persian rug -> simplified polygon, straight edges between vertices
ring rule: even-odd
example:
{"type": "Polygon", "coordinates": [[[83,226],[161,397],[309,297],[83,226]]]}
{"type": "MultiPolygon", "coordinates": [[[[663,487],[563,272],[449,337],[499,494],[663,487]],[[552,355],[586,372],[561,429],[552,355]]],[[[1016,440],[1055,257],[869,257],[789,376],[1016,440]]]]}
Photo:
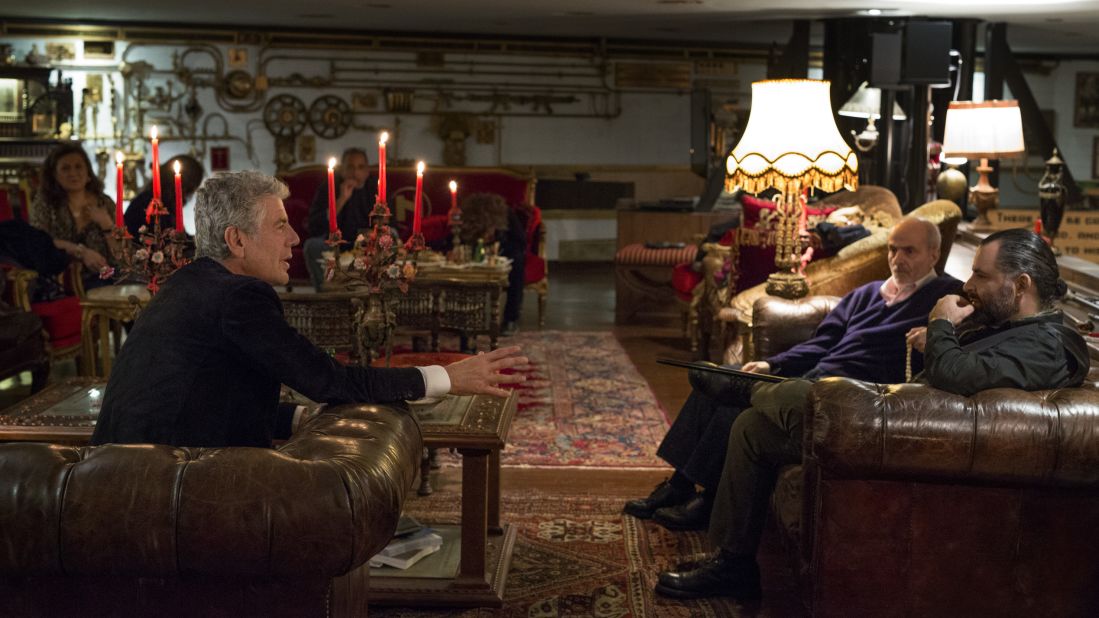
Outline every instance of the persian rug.
{"type": "Polygon", "coordinates": [[[567,466],[613,468],[647,468],[668,466],[654,454],[668,427],[667,416],[650,388],[611,332],[538,331],[526,332],[501,340],[500,345],[520,345],[531,364],[513,371],[524,376],[526,381],[510,385],[518,392],[517,411],[502,458],[502,464],[508,466],[567,466]]]}
{"type": "MultiPolygon", "coordinates": [[[[406,608],[371,606],[370,616],[386,618],[572,617],[625,618],[654,617],[663,618],[763,616],[803,616],[792,571],[781,554],[761,554],[764,577],[764,602],[743,606],[724,598],[681,601],[663,597],[653,592],[658,573],[682,562],[699,558],[708,550],[704,532],[672,533],[649,521],[643,521],[621,514],[623,498],[591,495],[565,495],[531,490],[503,494],[502,520],[518,527],[518,535],[505,590],[504,608],[496,609],[421,610],[406,608]]],[[[460,498],[454,491],[441,491],[429,497],[407,500],[406,511],[423,521],[457,523],[454,505],[460,498]]]]}

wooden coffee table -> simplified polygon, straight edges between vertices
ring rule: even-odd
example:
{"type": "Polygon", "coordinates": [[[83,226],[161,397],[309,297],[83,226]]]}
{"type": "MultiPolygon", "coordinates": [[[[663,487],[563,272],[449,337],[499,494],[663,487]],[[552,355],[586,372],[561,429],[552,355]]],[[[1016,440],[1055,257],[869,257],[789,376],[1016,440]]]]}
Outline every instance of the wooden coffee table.
{"type": "Polygon", "coordinates": [[[421,422],[425,447],[456,448],[462,456],[461,526],[429,524],[444,537],[444,548],[405,571],[390,569],[370,569],[370,603],[409,606],[462,607],[502,607],[505,584],[516,537],[516,528],[500,523],[500,450],[504,448],[516,408],[516,395],[514,391],[506,400],[494,397],[448,397],[436,404],[413,407],[421,422]]]}
{"type": "MultiPolygon", "coordinates": [[[[500,523],[500,459],[516,409],[516,393],[505,399],[485,396],[448,396],[435,403],[411,405],[421,424],[424,446],[431,448],[455,448],[462,456],[461,524],[432,526],[445,538],[444,548],[405,571],[372,569],[366,564],[346,576],[370,585],[369,603],[397,605],[463,607],[501,606],[517,529],[500,523]]],[[[105,391],[103,378],[70,378],[54,385],[0,412],[0,442],[26,441],[60,443],[80,446],[89,444],[105,391]]]]}

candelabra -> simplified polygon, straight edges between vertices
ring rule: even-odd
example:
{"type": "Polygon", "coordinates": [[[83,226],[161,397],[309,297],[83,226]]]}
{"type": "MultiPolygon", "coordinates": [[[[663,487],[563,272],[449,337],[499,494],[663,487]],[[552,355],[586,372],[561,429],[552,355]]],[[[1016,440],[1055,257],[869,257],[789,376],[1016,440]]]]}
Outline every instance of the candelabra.
{"type": "Polygon", "coordinates": [[[188,249],[193,243],[182,229],[176,228],[165,229],[161,227],[160,217],[168,213],[160,199],[153,198],[146,211],[146,224],[139,228],[139,236],[136,240],[124,225],[116,227],[113,236],[119,249],[117,257],[120,271],[107,273],[121,280],[132,280],[144,282],[151,295],[155,295],[166,280],[180,268],[190,262],[188,249]]]}
{"type": "Polygon", "coordinates": [[[385,202],[377,201],[370,215],[372,227],[367,234],[359,234],[348,252],[341,258],[339,251],[343,240],[339,229],[331,232],[326,242],[333,250],[326,262],[326,280],[340,280],[349,289],[366,289],[365,300],[353,299],[356,309],[354,317],[358,355],[369,362],[377,349],[385,347],[387,358],[391,352],[391,338],[396,326],[395,311],[389,296],[394,288],[405,294],[416,275],[416,237],[419,236],[419,250],[423,249],[423,235],[414,235],[404,246],[389,225],[391,214],[385,202]]]}

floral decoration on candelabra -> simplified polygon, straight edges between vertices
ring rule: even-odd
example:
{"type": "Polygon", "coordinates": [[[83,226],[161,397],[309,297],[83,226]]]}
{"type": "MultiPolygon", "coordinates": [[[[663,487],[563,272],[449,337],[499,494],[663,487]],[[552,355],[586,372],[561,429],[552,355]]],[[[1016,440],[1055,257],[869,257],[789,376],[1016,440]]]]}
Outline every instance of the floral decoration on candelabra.
{"type": "Polygon", "coordinates": [[[340,258],[340,246],[344,244],[339,230],[331,231],[325,242],[332,249],[330,257],[326,261],[326,281],[339,281],[349,288],[364,287],[372,293],[381,293],[394,288],[406,293],[416,274],[416,265],[414,254],[410,255],[413,239],[406,244],[402,244],[392,228],[387,224],[391,216],[385,203],[377,202],[370,214],[372,227],[368,233],[358,235],[348,251],[340,258]]]}
{"type": "Polygon", "coordinates": [[[116,226],[113,235],[120,250],[118,257],[119,268],[117,272],[112,272],[120,281],[133,280],[145,282],[150,294],[156,294],[163,283],[177,270],[191,261],[187,258],[188,248],[192,242],[185,232],[176,228],[162,228],[160,217],[168,213],[159,199],[153,199],[146,212],[146,224],[140,227],[137,240],[132,236],[125,226],[116,226]]]}
{"type": "Polygon", "coordinates": [[[188,247],[193,243],[184,230],[182,209],[181,169],[178,160],[174,164],[175,180],[175,228],[161,228],[161,217],[169,214],[161,199],[161,190],[157,130],[154,125],[151,132],[151,143],[153,168],[153,197],[145,212],[145,224],[139,228],[139,238],[135,240],[126,227],[123,215],[124,169],[125,155],[121,152],[116,153],[117,174],[116,179],[116,224],[113,233],[119,270],[108,269],[100,275],[103,279],[115,276],[120,280],[135,280],[145,282],[150,294],[155,295],[164,281],[179,268],[189,263],[188,247]]]}

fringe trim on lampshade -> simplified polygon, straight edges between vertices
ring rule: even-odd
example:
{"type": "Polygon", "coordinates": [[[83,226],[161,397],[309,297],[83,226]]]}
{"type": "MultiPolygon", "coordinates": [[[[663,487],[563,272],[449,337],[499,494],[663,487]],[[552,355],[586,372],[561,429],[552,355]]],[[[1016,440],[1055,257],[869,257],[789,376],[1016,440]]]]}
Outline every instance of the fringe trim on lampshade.
{"type": "Polygon", "coordinates": [[[732,192],[738,186],[748,193],[757,194],[773,187],[785,194],[788,187],[792,189],[794,184],[800,184],[800,188],[812,187],[830,193],[845,189],[853,191],[858,188],[858,172],[846,163],[837,174],[829,174],[814,167],[796,176],[790,177],[772,168],[757,176],[749,176],[740,169],[725,178],[726,192],[732,192]]]}

